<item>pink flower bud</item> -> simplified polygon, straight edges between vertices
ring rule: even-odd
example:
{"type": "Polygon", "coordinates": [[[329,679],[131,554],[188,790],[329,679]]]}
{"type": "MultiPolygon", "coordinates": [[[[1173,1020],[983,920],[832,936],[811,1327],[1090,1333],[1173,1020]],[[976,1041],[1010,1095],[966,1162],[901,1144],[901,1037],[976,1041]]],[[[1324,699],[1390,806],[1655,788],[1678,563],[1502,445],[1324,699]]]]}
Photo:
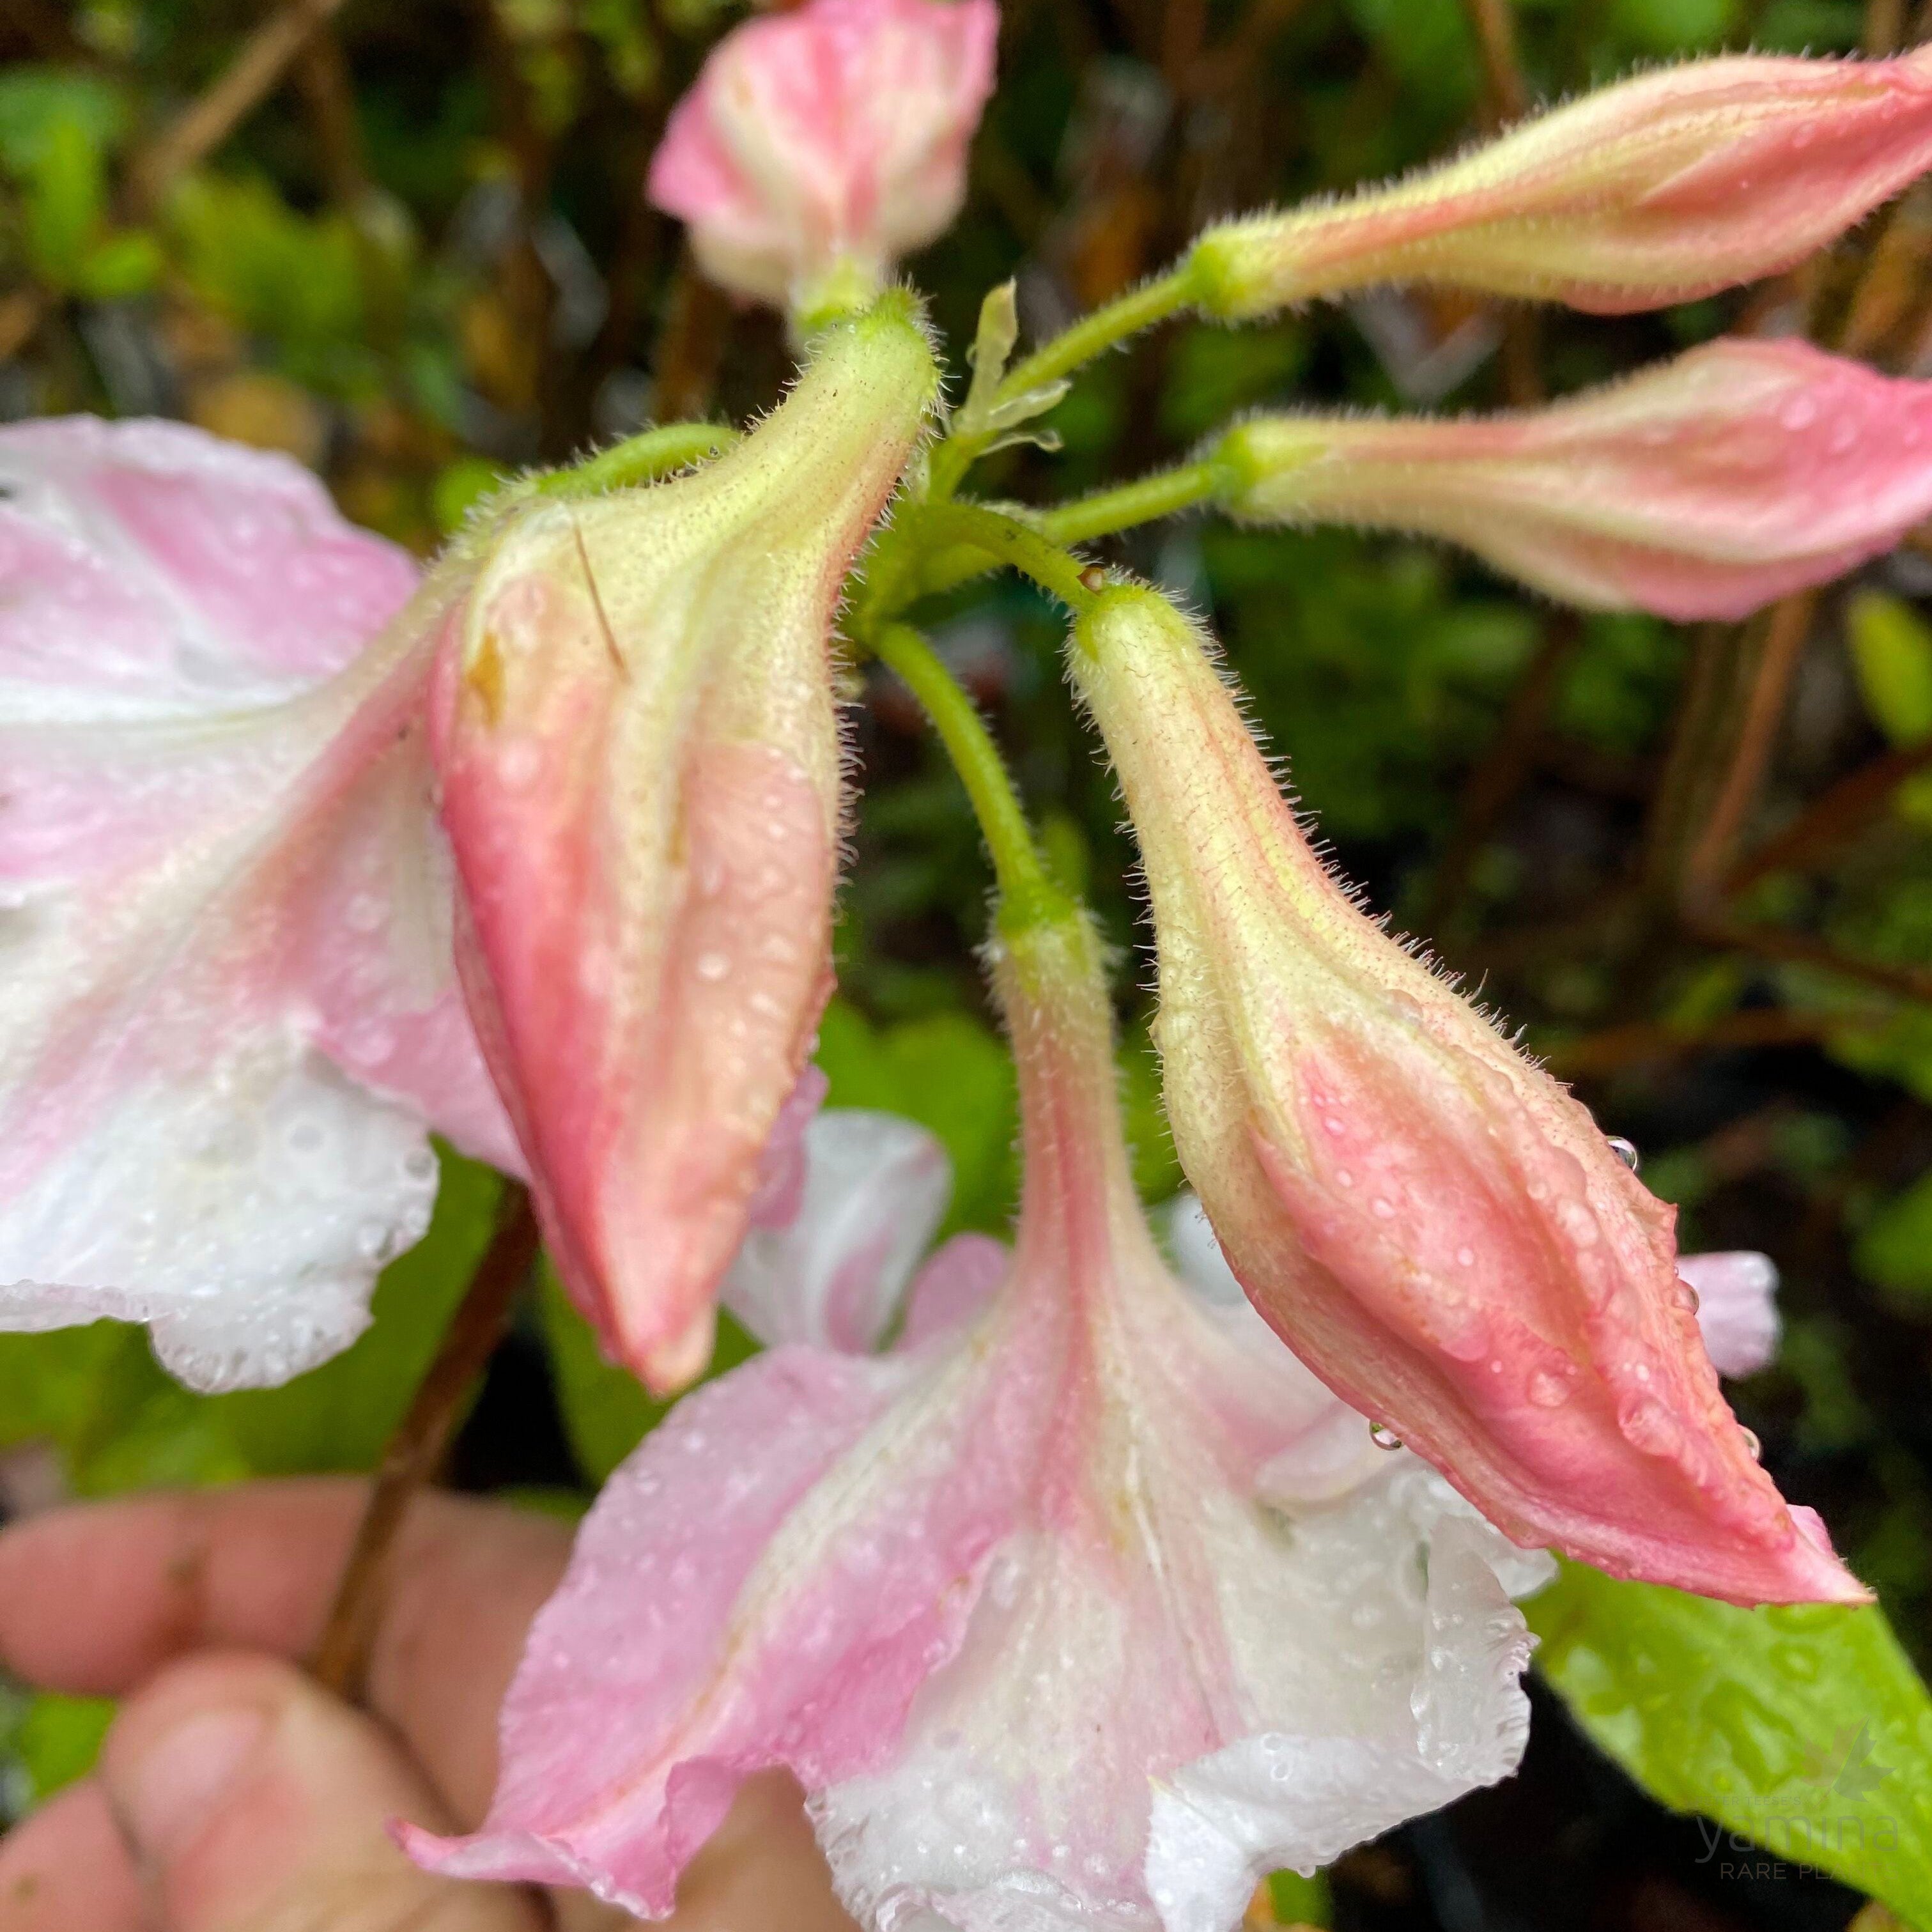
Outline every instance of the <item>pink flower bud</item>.
{"type": "Polygon", "coordinates": [[[1076,628],[1073,673],[1107,740],[1139,837],[1156,918],[1162,1004],[1157,1028],[1175,1144],[1228,1258],[1256,1307],[1330,1388],[1419,1452],[1519,1543],[1551,1544],[1605,1569],[1740,1601],[1863,1600],[1863,1590],[1786,1507],[1724,1402],[1698,1331],[1695,1296],[1677,1280],[1672,1211],[1640,1186],[1579,1104],[1354,904],[1315,858],[1193,628],[1151,591],[1107,590],[1076,628]]]}
{"type": "Polygon", "coordinates": [[[433,711],[443,818],[456,855],[469,930],[459,951],[466,994],[529,1160],[548,1241],[568,1287],[614,1354],[660,1390],[688,1381],[709,1358],[713,1291],[742,1238],[760,1178],[760,1154],[799,1077],[830,980],[830,932],[842,806],[830,642],[832,615],[847,569],[900,475],[936,386],[930,350],[908,299],[892,296],[866,316],[831,328],[788,400],[746,442],[701,470],[651,488],[532,506],[501,538],[442,648],[433,711]]]}
{"type": "Polygon", "coordinates": [[[1629,380],[1540,410],[1461,421],[1262,416],[1230,430],[1216,452],[1229,478],[1228,506],[1237,515],[1262,523],[1341,522],[1429,533],[1463,544],[1498,568],[1566,601],[1590,607],[1640,607],[1678,620],[1736,617],[1796,588],[1832,578],[1891,547],[1932,510],[1932,384],[1892,379],[1799,342],[1724,339],[1629,380]]]}
{"type": "Polygon", "coordinates": [[[1208,231],[1190,257],[1204,308],[1223,316],[1249,316],[1294,302],[1385,282],[1421,282],[1563,302],[1585,310],[1612,314],[1663,306],[1783,270],[1838,235],[1932,165],[1932,50],[1878,62],[1742,56],[1691,64],[1638,77],[1539,117],[1455,161],[1323,206],[1244,218],[1208,231]]]}
{"type": "Polygon", "coordinates": [[[964,197],[966,150],[992,86],[998,21],[994,0],[812,0],[795,11],[757,19],[734,28],[711,53],[694,86],[674,111],[650,169],[647,192],[654,204],[690,224],[693,249],[707,274],[735,292],[802,312],[820,305],[834,284],[847,300],[879,287],[896,259],[934,238],[953,219],[964,197]]]}

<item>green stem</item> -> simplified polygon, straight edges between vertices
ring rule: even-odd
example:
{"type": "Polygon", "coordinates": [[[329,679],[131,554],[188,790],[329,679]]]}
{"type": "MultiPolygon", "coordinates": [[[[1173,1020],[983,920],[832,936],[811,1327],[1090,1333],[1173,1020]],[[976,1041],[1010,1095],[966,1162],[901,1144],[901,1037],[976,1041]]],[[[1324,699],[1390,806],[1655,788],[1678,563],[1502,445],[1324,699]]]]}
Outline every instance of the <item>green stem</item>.
{"type": "MultiPolygon", "coordinates": [[[[1078,614],[1091,606],[1096,593],[1083,580],[1086,566],[1033,525],[982,505],[963,502],[929,502],[917,507],[915,540],[920,550],[929,554],[940,544],[969,545],[984,553],[998,565],[1010,566],[1029,577],[1078,614]]],[[[919,585],[922,594],[930,587],[922,579],[919,585]]]]}
{"type": "Polygon", "coordinates": [[[1224,467],[1213,456],[1048,508],[1040,514],[1037,525],[1042,534],[1061,545],[1076,544],[1166,516],[1197,505],[1217,501],[1225,495],[1228,478],[1224,467]]]}
{"type": "Polygon", "coordinates": [[[1060,379],[1127,338],[1187,308],[1196,298],[1192,268],[1184,260],[1183,265],[1090,312],[1009,370],[1000,387],[1002,399],[1018,395],[1060,379]]]}
{"type": "Polygon", "coordinates": [[[1001,899],[1000,918],[1008,930],[1016,930],[1067,914],[1067,898],[1047,874],[1004,761],[971,700],[920,633],[910,626],[894,622],[882,626],[872,641],[875,654],[910,687],[940,738],[966,789],[992,856],[1001,899]]]}
{"type": "MultiPolygon", "coordinates": [[[[1054,383],[1125,339],[1190,306],[1196,298],[1196,277],[1190,258],[1179,266],[1091,312],[1007,370],[994,395],[994,406],[1054,383]]],[[[946,500],[984,447],[984,440],[954,436],[941,442],[933,452],[928,492],[933,500],[946,500]]]]}
{"type": "Polygon", "coordinates": [[[540,478],[536,487],[542,494],[579,495],[652,482],[702,459],[716,455],[739,440],[736,432],[724,426],[703,423],[680,423],[648,430],[628,439],[576,466],[554,472],[540,478]]]}
{"type": "MultiPolygon", "coordinates": [[[[1193,506],[1226,500],[1230,482],[1228,470],[1214,455],[1041,512],[1030,526],[1056,545],[1071,545],[1166,517],[1193,506]]],[[[918,594],[926,596],[945,592],[998,567],[998,560],[976,539],[952,542],[930,552],[919,574],[918,594]]]]}

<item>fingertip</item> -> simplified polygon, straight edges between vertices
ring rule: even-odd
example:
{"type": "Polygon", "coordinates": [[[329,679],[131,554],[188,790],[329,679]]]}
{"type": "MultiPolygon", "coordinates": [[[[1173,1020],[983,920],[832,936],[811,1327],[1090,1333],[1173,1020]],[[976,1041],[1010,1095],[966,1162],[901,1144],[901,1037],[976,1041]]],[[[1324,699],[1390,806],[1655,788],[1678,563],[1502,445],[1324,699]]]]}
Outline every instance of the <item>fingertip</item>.
{"type": "Polygon", "coordinates": [[[101,1784],[91,1778],[67,1787],[0,1839],[0,1928],[12,1932],[142,1932],[146,1921],[141,1888],[101,1784]]]}
{"type": "MultiPolygon", "coordinates": [[[[292,1664],[267,1656],[210,1652],[170,1666],[124,1706],[103,1748],[100,1778],[140,1870],[173,1932],[202,1932],[241,1924],[278,1924],[299,1904],[304,1923],[427,1923],[455,1888],[416,1870],[391,1841],[388,1821],[399,1816],[445,1829],[450,1821],[424,1780],[381,1726],[329,1696],[292,1664]]],[[[535,1921],[521,1895],[489,1888],[464,1904],[476,1932],[530,1932],[535,1921]]]]}

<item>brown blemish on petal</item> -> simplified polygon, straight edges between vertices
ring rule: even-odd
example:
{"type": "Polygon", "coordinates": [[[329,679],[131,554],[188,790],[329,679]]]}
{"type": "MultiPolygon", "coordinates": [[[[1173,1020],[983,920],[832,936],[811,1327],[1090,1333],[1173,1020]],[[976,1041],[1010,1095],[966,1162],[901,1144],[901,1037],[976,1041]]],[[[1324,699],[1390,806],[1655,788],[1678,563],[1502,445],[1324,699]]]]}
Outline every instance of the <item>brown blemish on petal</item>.
{"type": "Polygon", "coordinates": [[[463,670],[464,687],[480,704],[485,726],[494,728],[500,718],[503,706],[505,681],[502,654],[495,632],[486,628],[466,659],[463,670]]]}

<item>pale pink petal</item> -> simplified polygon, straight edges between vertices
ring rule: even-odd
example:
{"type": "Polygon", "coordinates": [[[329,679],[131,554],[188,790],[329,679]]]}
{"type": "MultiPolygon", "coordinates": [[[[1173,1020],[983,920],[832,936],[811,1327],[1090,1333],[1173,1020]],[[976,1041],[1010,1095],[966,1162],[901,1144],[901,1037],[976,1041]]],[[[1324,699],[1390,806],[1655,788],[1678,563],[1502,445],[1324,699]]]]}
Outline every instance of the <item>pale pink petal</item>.
{"type": "Polygon", "coordinates": [[[1503,571],[1568,602],[1596,608],[1641,608],[1681,620],[1737,617],[1796,588],[1828,580],[1890,548],[1932,511],[1932,384],[1895,379],[1799,342],[1724,339],[1617,384],[1539,410],[1461,420],[1260,417],[1228,433],[1217,454],[1241,479],[1231,507],[1259,522],[1342,522],[1435,535],[1466,546],[1503,571]]]}
{"type": "Polygon", "coordinates": [[[1857,222],[1932,165],[1932,54],[1922,49],[1890,61],[1834,61],[1746,56],[1684,64],[1623,82],[1544,114],[1451,161],[1337,201],[1243,218],[1207,232],[1190,262],[1211,313],[1243,316],[1306,298],[1383,283],[1420,282],[1563,301],[1582,309],[1616,314],[1682,302],[1788,268],[1857,222]]]}
{"type": "Polygon", "coordinates": [[[902,1350],[915,1348],[935,1336],[961,1328],[985,1308],[1011,1266],[1011,1252],[1006,1244],[984,1234],[968,1232],[954,1236],[933,1254],[916,1274],[908,1297],[906,1316],[897,1345],[902,1350]]]}
{"type": "Polygon", "coordinates": [[[196,716],[215,706],[285,694],[345,666],[410,595],[417,572],[400,550],[344,523],[314,476],[284,457],[242,448],[176,422],[70,418],[8,425],[0,441],[0,575],[10,593],[0,609],[0,673],[10,717],[25,709],[57,717],[77,704],[84,716],[196,716]]]}
{"type": "Polygon", "coordinates": [[[538,1618],[504,1711],[501,1781],[489,1816],[473,1838],[444,1842],[412,1832],[409,1846],[419,1861],[456,1876],[586,1882],[602,1897],[649,1916],[669,1910],[677,1873],[722,1819],[740,1780],[758,1768],[784,1763],[812,1786],[870,1769],[890,1756],[917,1686],[958,1645],[986,1556],[1010,1527],[1035,1460],[1040,1424],[1032,1378],[956,1358],[904,1357],[871,1361],[789,1347],[770,1352],[689,1397],[610,1480],[582,1530],[566,1582],[538,1618]]]}
{"type": "Polygon", "coordinates": [[[752,1228],[784,1228],[796,1219],[803,1203],[808,1172],[808,1134],[829,1090],[828,1078],[815,1064],[808,1064],[800,1072],[792,1092],[781,1107],[760,1156],[758,1178],[748,1210],[747,1221],[752,1228]]]}
{"type": "Polygon", "coordinates": [[[756,19],[734,28],[712,52],[697,83],[674,110],[651,166],[647,191],[656,205],[690,223],[697,257],[714,279],[736,292],[782,305],[842,266],[877,284],[896,258],[934,238],[953,218],[964,196],[966,148],[992,86],[998,16],[992,0],[812,0],[793,11],[756,19]]]}
{"type": "Polygon", "coordinates": [[[950,1166],[941,1144],[926,1130],[894,1114],[856,1109],[835,1109],[819,1114],[803,1132],[804,1166],[796,1213],[785,1226],[752,1226],[724,1280],[719,1299],[749,1330],[766,1342],[802,1342],[842,1353],[867,1353],[878,1346],[944,1214],[952,1186],[950,1166]]]}
{"type": "Polygon", "coordinates": [[[428,764],[418,719],[428,658],[408,612],[359,657],[353,649],[406,598],[412,572],[394,549],[344,524],[296,466],[173,426],[82,422],[0,430],[0,944],[8,955],[0,1025],[0,1328],[41,1328],[106,1315],[150,1322],[162,1360],[199,1387],[284,1379],[354,1339],[375,1272],[425,1227],[436,1182],[425,1115],[483,1154],[507,1155],[509,1139],[454,988],[447,858],[429,813],[428,764]]]}
{"type": "Polygon", "coordinates": [[[1778,1272],[1768,1256],[1748,1250],[1679,1256],[1677,1273],[1698,1297],[1697,1321],[1712,1363],[1722,1376],[1748,1377],[1768,1365],[1776,1354],[1781,1327],[1776,1302],[1778,1272]]]}

